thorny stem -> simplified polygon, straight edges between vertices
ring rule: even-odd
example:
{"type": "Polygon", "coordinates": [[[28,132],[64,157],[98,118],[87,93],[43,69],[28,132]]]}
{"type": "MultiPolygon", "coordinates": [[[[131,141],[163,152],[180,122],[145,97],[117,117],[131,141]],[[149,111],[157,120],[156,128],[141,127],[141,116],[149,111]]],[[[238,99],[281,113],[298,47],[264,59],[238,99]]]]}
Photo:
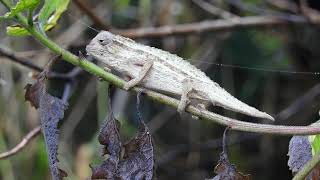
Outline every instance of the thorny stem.
{"type": "MultiPolygon", "coordinates": [[[[289,135],[303,135],[320,134],[320,126],[289,126],[273,125],[261,124],[245,122],[226,117],[204,110],[200,110],[193,106],[188,106],[186,111],[193,115],[200,117],[201,119],[205,119],[210,120],[219,124],[230,127],[231,130],[234,130],[266,134],[289,135]]],[[[56,54],[61,55],[63,59],[72,64],[80,67],[86,71],[106,81],[107,81],[120,88],[123,88],[125,81],[114,75],[105,71],[100,67],[84,59],[82,59],[66,50],[62,48],[57,44],[41,33],[33,26],[31,27],[29,26],[26,18],[19,14],[16,17],[19,23],[26,28],[33,37],[56,54]]],[[[150,99],[158,102],[172,107],[177,109],[179,101],[178,100],[159,93],[141,88],[136,87],[131,90],[137,92],[143,91],[150,99]]],[[[8,3],[4,5],[8,7],[8,3]]],[[[0,0],[3,4],[5,2],[0,0]]]]}

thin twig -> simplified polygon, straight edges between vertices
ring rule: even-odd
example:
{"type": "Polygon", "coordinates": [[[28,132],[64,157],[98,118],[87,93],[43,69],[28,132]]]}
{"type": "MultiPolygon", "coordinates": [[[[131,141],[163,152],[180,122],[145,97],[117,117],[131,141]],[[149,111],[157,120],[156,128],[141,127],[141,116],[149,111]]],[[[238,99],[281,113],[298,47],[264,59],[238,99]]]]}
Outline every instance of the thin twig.
{"type": "Polygon", "coordinates": [[[73,1],[81,11],[83,11],[94,23],[94,24],[98,26],[98,28],[106,30],[110,29],[110,26],[103,21],[103,19],[102,19],[91,9],[89,5],[82,0],[73,0],[73,1]]]}
{"type": "Polygon", "coordinates": [[[276,0],[266,0],[266,2],[275,7],[283,10],[290,11],[294,13],[298,13],[299,9],[297,5],[297,4],[292,1],[288,0],[280,0],[282,1],[276,0]]]}
{"type": "Polygon", "coordinates": [[[32,63],[28,60],[27,59],[16,56],[14,53],[7,49],[1,46],[0,47],[0,56],[2,56],[6,57],[15,62],[22,65],[34,70],[38,72],[40,72],[44,69],[43,68],[32,63]]]}
{"type": "Polygon", "coordinates": [[[220,17],[224,19],[235,18],[239,17],[238,16],[231,13],[215,6],[203,0],[192,0],[193,4],[194,3],[201,8],[206,11],[218,17],[220,17]]]}
{"type": "Polygon", "coordinates": [[[159,37],[173,35],[181,35],[193,33],[201,33],[209,31],[213,32],[222,31],[228,31],[232,30],[236,28],[272,28],[282,26],[286,26],[292,24],[308,24],[305,18],[301,17],[291,21],[289,21],[272,16],[249,16],[251,17],[231,18],[228,20],[209,20],[205,21],[186,24],[173,25],[169,25],[158,27],[139,28],[135,29],[119,30],[110,30],[114,33],[124,36],[132,38],[153,37],[159,37]]]}
{"type": "Polygon", "coordinates": [[[316,97],[320,95],[320,84],[317,84],[305,93],[305,94],[298,98],[292,103],[287,107],[278,113],[276,117],[277,120],[282,121],[287,119],[294,114],[298,113],[301,108],[307,107],[307,105],[311,103],[316,97]]]}
{"type": "Polygon", "coordinates": [[[14,155],[20,151],[34,138],[38,135],[39,135],[41,131],[41,127],[39,126],[36,127],[32,130],[24,137],[23,137],[22,141],[15,146],[15,147],[8,151],[4,152],[0,154],[0,159],[4,159],[14,155]]]}
{"type": "MultiPolygon", "coordinates": [[[[104,21],[98,16],[84,3],[80,0],[75,0],[76,5],[89,16],[93,22],[103,29],[112,31],[114,33],[124,36],[132,38],[155,37],[159,37],[173,35],[181,35],[193,33],[201,33],[209,31],[224,31],[232,30],[236,28],[262,28],[278,26],[286,26],[289,24],[307,24],[309,23],[304,17],[292,14],[285,13],[273,11],[272,16],[268,15],[264,16],[238,17],[234,17],[226,19],[215,20],[211,20],[186,24],[173,25],[169,25],[158,27],[153,27],[130,29],[123,30],[117,29],[110,29],[110,26],[104,23],[104,21]]],[[[222,16],[227,17],[226,14],[222,16]]]]}
{"type": "Polygon", "coordinates": [[[308,20],[314,24],[316,24],[320,23],[320,12],[316,10],[309,7],[308,4],[307,0],[300,0],[300,8],[302,13],[308,20]]]}
{"type": "Polygon", "coordinates": [[[234,6],[243,11],[246,11],[260,15],[265,15],[274,16],[280,19],[283,19],[289,21],[295,21],[301,19],[301,16],[290,13],[278,11],[273,11],[275,10],[268,9],[265,7],[256,6],[256,5],[244,2],[241,0],[226,0],[225,2],[230,4],[234,6]]]}
{"type": "MultiPolygon", "coordinates": [[[[1,46],[0,47],[0,56],[2,56],[8,58],[8,59],[21,65],[29,68],[33,70],[38,72],[42,72],[44,69],[41,67],[33,63],[28,59],[21,57],[16,56],[15,53],[1,46]]],[[[81,68],[77,67],[76,67],[70,71],[71,72],[65,73],[49,72],[48,77],[49,78],[54,78],[68,80],[72,81],[75,77],[83,71],[81,68]]]]}

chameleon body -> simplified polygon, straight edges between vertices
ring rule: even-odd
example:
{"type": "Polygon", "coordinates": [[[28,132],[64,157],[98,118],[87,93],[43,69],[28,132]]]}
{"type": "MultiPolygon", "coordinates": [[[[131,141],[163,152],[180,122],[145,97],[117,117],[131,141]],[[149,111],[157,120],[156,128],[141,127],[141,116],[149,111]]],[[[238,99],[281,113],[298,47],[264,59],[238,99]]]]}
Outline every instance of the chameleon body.
{"type": "Polygon", "coordinates": [[[132,40],[106,31],[102,31],[87,45],[86,49],[87,53],[105,64],[110,69],[114,70],[131,79],[123,88],[128,89],[136,85],[172,96],[180,98],[179,111],[183,111],[187,104],[192,103],[202,103],[200,104],[212,103],[213,105],[222,107],[226,109],[245,114],[250,116],[274,120],[273,117],[264,112],[262,112],[242,102],[234,97],[226,91],[215,82],[208,77],[203,72],[180,57],[165,51],[152,47],[140,44],[132,40]]]}

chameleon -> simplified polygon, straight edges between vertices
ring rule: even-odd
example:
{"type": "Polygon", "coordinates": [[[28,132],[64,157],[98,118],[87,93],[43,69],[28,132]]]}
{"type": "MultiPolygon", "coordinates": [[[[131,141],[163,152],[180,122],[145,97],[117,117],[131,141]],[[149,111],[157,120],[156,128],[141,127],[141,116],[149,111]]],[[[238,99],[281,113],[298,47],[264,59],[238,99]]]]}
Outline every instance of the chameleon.
{"type": "Polygon", "coordinates": [[[166,95],[180,99],[177,110],[180,113],[184,112],[186,107],[191,104],[203,108],[211,104],[215,106],[219,106],[225,109],[244,114],[249,116],[273,120],[275,119],[268,114],[246,104],[230,94],[218,84],[205,75],[205,73],[191,64],[187,61],[180,57],[163,50],[138,43],[131,39],[117,35],[107,31],[101,31],[91,41],[86,47],[87,54],[102,62],[106,67],[108,71],[114,70],[128,79],[123,87],[126,91],[135,86],[140,86],[147,89],[166,94],[166,95]]]}

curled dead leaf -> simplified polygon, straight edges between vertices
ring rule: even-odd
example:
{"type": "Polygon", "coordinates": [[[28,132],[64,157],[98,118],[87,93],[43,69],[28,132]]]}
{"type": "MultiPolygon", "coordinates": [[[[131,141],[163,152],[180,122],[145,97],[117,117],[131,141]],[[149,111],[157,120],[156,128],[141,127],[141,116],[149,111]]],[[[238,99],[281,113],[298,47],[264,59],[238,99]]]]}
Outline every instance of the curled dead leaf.
{"type": "Polygon", "coordinates": [[[214,169],[214,171],[217,175],[210,180],[248,180],[250,179],[250,175],[246,175],[242,173],[237,170],[235,165],[231,164],[228,157],[227,144],[227,139],[226,135],[228,128],[226,128],[223,135],[223,150],[221,154],[220,153],[220,158],[218,163],[214,169]]]}
{"type": "Polygon", "coordinates": [[[105,149],[103,153],[105,156],[105,154],[109,154],[114,158],[119,159],[119,154],[121,150],[121,144],[119,131],[120,129],[120,122],[115,119],[112,110],[107,118],[106,123],[102,128],[99,134],[98,139],[100,144],[105,146],[105,149]]]}
{"type": "Polygon", "coordinates": [[[37,108],[40,115],[42,132],[44,135],[47,150],[49,159],[49,164],[51,172],[52,178],[55,180],[59,180],[67,176],[67,173],[58,168],[58,161],[57,157],[58,151],[58,138],[59,134],[58,125],[59,120],[64,117],[64,112],[68,106],[67,103],[58,98],[51,95],[46,92],[46,89],[44,73],[41,73],[38,77],[36,83],[32,84],[28,84],[26,87],[25,99],[29,101],[35,108],[37,108]]]}
{"type": "Polygon", "coordinates": [[[103,145],[105,145],[106,152],[109,156],[107,160],[106,160],[100,165],[92,168],[92,179],[116,179],[125,180],[129,179],[144,180],[151,180],[153,176],[154,159],[153,150],[152,139],[148,129],[146,125],[142,122],[139,128],[138,135],[123,146],[121,145],[119,133],[119,126],[112,113],[111,112],[106,123],[101,130],[99,137],[99,142],[103,145]],[[124,154],[122,159],[120,156],[122,149],[125,149],[124,154]]]}

